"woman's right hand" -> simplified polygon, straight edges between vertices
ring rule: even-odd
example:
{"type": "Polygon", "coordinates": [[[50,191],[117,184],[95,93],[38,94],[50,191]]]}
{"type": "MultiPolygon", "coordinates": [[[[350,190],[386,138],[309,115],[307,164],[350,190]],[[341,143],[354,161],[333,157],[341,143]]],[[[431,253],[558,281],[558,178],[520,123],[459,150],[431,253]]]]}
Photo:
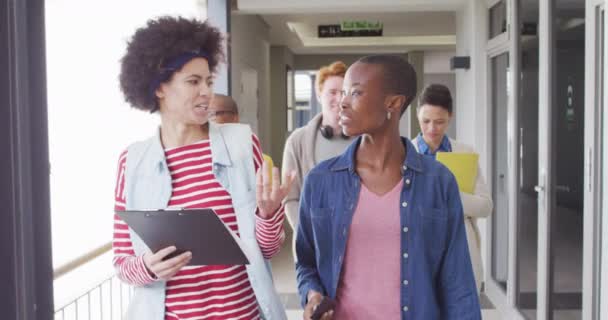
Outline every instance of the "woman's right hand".
{"type": "MultiPolygon", "coordinates": [[[[316,307],[318,307],[321,302],[323,298],[322,294],[315,292],[310,292],[308,296],[308,302],[304,309],[303,320],[311,320],[311,317],[316,307]]],[[[331,320],[333,317],[334,310],[329,311],[324,313],[320,319],[321,320],[331,320]]]]}
{"type": "Polygon", "coordinates": [[[164,258],[175,251],[177,247],[171,246],[162,249],[153,254],[149,252],[143,255],[143,259],[146,267],[151,274],[152,275],[161,280],[168,280],[172,277],[191,260],[192,256],[191,252],[185,252],[173,258],[163,261],[164,258]]]}

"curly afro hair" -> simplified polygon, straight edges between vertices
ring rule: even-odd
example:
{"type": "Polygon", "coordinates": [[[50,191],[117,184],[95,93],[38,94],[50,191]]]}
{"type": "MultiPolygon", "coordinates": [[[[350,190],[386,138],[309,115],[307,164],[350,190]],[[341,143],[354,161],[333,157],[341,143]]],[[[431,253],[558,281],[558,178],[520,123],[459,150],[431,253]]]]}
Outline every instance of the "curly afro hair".
{"type": "Polygon", "coordinates": [[[207,22],[179,17],[164,16],[153,20],[149,20],[146,26],[136,30],[128,44],[126,53],[121,60],[120,81],[120,86],[126,101],[134,107],[146,111],[155,112],[158,108],[158,102],[156,96],[150,93],[150,87],[153,80],[159,76],[165,63],[185,52],[201,51],[205,52],[211,73],[214,73],[219,63],[224,62],[223,43],[224,38],[221,32],[207,22]]]}

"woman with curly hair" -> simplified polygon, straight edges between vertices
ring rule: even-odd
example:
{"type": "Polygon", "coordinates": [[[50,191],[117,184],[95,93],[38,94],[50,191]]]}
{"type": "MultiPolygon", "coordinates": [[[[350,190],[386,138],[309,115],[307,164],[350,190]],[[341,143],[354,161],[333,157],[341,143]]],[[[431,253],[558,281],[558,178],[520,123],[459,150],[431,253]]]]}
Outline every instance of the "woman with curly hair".
{"type": "Polygon", "coordinates": [[[218,125],[208,122],[208,107],[213,95],[213,77],[219,63],[223,61],[222,34],[207,23],[182,18],[160,17],[137,30],[128,44],[126,53],[121,62],[120,85],[126,99],[133,107],[160,115],[161,123],[158,132],[149,139],[132,144],[120,155],[115,196],[115,210],[179,208],[212,208],[223,222],[242,239],[249,250],[250,265],[188,265],[192,253],[186,252],[171,258],[164,259],[176,250],[174,245],[152,253],[142,241],[118,216],[114,215],[113,263],[121,280],[135,287],[135,292],[126,315],[126,319],[287,319],[274,287],[267,260],[277,253],[284,239],[282,202],[295,178],[290,173],[281,185],[278,169],[274,168],[271,182],[268,170],[257,170],[267,166],[262,160],[260,142],[248,126],[239,124],[218,125]]]}

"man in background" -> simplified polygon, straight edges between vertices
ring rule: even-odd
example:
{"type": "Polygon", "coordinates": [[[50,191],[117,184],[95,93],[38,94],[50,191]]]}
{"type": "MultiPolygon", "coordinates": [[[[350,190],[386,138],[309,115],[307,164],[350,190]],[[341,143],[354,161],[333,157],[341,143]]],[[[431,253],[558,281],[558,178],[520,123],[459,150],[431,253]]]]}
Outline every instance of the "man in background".
{"type": "MultiPolygon", "coordinates": [[[[230,123],[239,123],[240,119],[239,118],[238,106],[236,102],[232,97],[225,95],[215,93],[210,105],[210,120],[217,123],[221,124],[230,123]]],[[[269,155],[263,154],[264,161],[266,162],[271,173],[274,166],[273,160],[269,155]]]]}
{"type": "Polygon", "coordinates": [[[315,90],[317,99],[321,105],[321,112],[313,117],[306,125],[293,131],[286,142],[282,162],[282,172],[296,171],[296,178],[284,202],[286,216],[294,231],[294,245],[298,226],[298,213],[301,191],[305,177],[311,169],[322,161],[340,155],[353,140],[353,137],[349,137],[344,134],[339,123],[340,102],[342,98],[342,86],[347,66],[339,60],[319,69],[316,76],[315,90]]]}
{"type": "Polygon", "coordinates": [[[237,103],[231,97],[221,94],[216,93],[213,98],[211,102],[210,109],[210,119],[215,122],[220,124],[227,123],[239,123],[239,116],[237,103]]]}

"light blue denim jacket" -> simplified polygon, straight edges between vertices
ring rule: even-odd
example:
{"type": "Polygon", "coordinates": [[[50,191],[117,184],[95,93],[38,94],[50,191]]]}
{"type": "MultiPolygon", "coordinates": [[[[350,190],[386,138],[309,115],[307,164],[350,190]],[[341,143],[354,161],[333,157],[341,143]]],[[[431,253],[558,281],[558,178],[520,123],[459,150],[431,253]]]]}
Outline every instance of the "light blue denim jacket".
{"type": "MultiPolygon", "coordinates": [[[[213,172],[216,178],[231,195],[236,215],[238,228],[242,242],[247,246],[250,263],[246,268],[261,312],[265,320],[286,320],[286,314],[274,287],[269,261],[264,259],[255,236],[255,212],[256,208],[255,187],[255,169],[253,159],[252,133],[249,126],[238,124],[217,125],[210,123],[209,134],[212,154],[213,172]]],[[[158,130],[156,135],[146,140],[132,144],[128,149],[125,173],[126,210],[162,209],[167,208],[172,192],[171,178],[158,130]]],[[[162,320],[165,316],[165,281],[157,281],[147,285],[136,287],[125,318],[131,320],[162,320]]],[[[131,239],[136,256],[142,255],[150,250],[130,228],[131,239]]]]}

